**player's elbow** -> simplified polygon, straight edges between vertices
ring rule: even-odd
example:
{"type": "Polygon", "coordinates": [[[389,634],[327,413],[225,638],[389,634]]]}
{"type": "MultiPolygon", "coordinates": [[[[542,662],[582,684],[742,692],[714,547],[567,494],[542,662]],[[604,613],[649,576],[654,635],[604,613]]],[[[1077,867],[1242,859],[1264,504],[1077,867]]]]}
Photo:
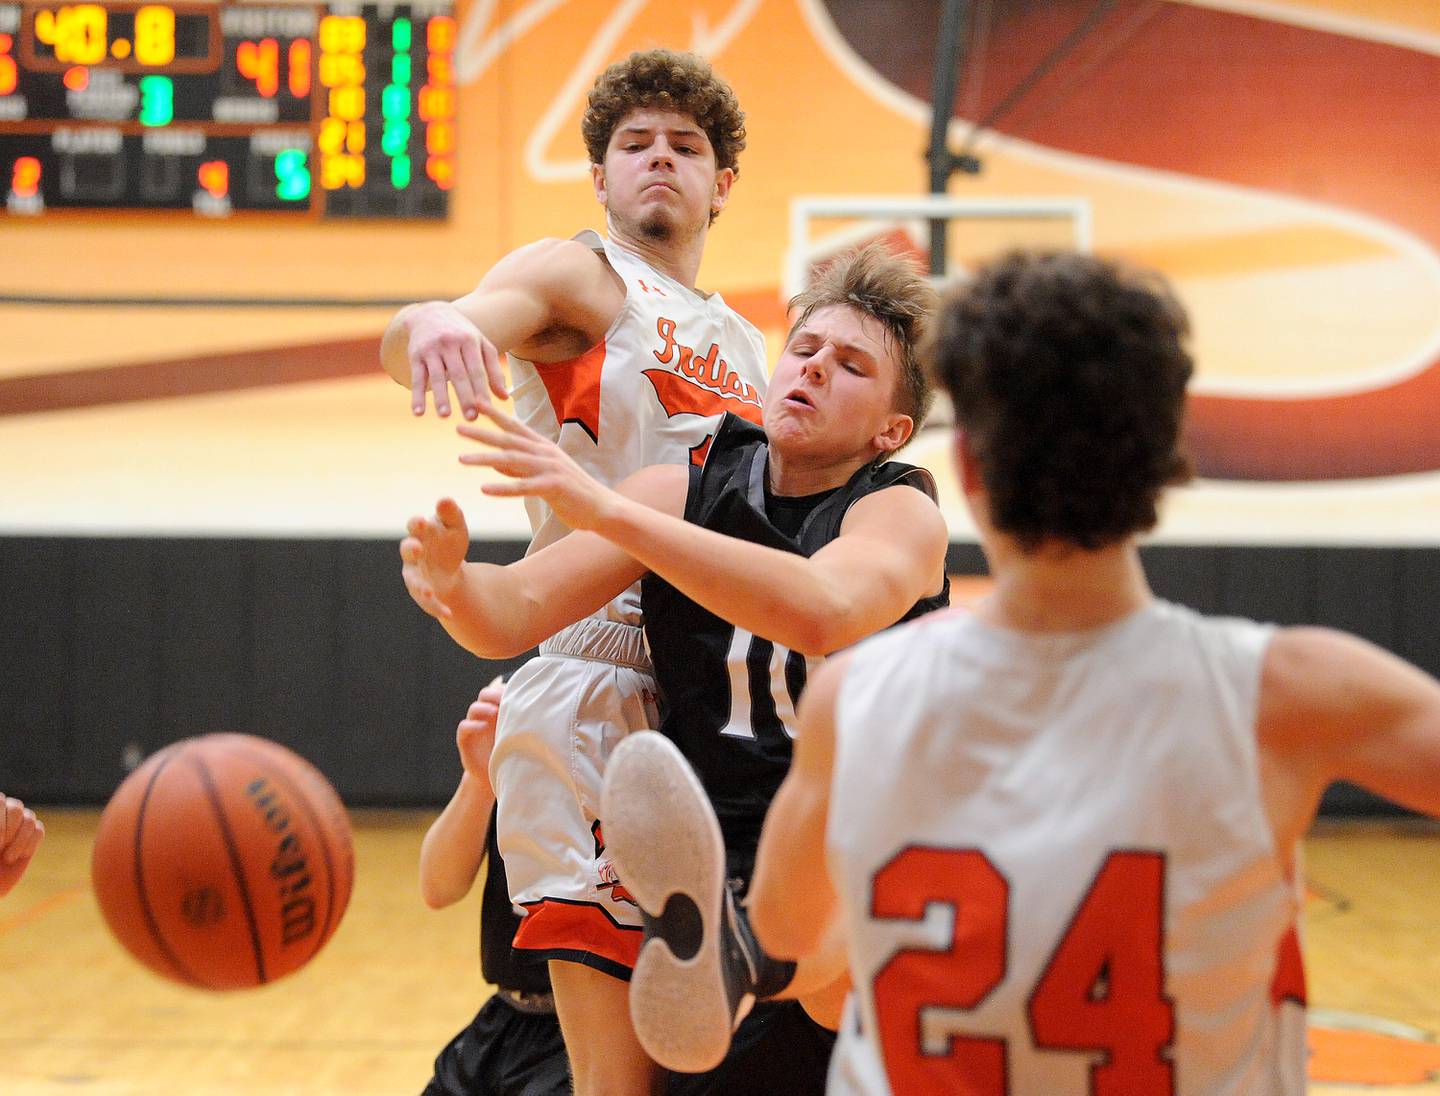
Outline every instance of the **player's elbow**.
{"type": "Polygon", "coordinates": [[[822,588],[807,595],[803,604],[777,612],[774,634],[767,633],[767,637],[789,649],[811,657],[825,656],[855,642],[866,633],[857,632],[853,599],[843,590],[822,588]]]}
{"type": "Polygon", "coordinates": [[[433,878],[422,874],[420,881],[420,891],[422,900],[429,909],[440,910],[448,907],[463,899],[470,889],[468,885],[462,885],[456,880],[433,878]]]}
{"type": "Polygon", "coordinates": [[[827,656],[852,645],[875,631],[858,618],[847,603],[838,601],[817,612],[806,612],[793,619],[788,628],[791,634],[785,638],[775,637],[777,642],[790,649],[811,657],[827,656]]]}

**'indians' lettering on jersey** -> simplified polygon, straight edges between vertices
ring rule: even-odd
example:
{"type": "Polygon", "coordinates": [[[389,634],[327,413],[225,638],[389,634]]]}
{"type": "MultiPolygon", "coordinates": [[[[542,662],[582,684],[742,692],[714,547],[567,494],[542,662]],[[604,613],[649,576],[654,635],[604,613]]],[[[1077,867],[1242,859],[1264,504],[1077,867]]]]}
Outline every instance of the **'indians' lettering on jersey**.
{"type": "MultiPolygon", "coordinates": [[[[727,306],[718,293],[706,294],[680,283],[619,246],[586,231],[576,238],[595,250],[625,284],[625,300],[600,341],[578,357],[559,363],[530,362],[511,354],[512,395],[517,418],[556,444],[586,472],[610,487],[645,466],[660,464],[699,464],[725,412],[758,422],[767,376],[764,339],[755,327],[727,306]]],[[[531,497],[524,502],[537,540],[547,544],[567,531],[544,500],[531,497]]],[[[604,610],[607,619],[638,623],[638,590],[624,594],[604,610]]]]}
{"type": "Polygon", "coordinates": [[[681,414],[715,415],[728,411],[759,425],[761,420],[762,404],[758,387],[745,381],[720,354],[720,345],[713,341],[703,355],[677,338],[677,322],[663,315],[657,320],[656,329],[662,343],[652,354],[659,363],[673,366],[670,370],[650,368],[643,372],[654,388],[657,399],[669,417],[681,414]]]}

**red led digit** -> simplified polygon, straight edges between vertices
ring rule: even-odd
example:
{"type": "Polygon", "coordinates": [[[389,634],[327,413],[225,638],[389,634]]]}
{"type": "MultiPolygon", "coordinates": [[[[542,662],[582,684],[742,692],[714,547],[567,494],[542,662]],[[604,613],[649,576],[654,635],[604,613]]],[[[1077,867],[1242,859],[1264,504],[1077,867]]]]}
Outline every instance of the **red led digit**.
{"type": "Polygon", "coordinates": [[[254,82],[260,95],[267,98],[275,97],[279,87],[278,66],[278,42],[272,38],[266,38],[259,42],[243,41],[237,46],[236,63],[240,74],[254,82]]]}
{"type": "Polygon", "coordinates": [[[427,47],[431,53],[447,53],[452,51],[455,45],[457,34],[456,22],[452,17],[438,16],[430,19],[427,25],[427,47]]]}
{"type": "Polygon", "coordinates": [[[23,198],[33,197],[38,191],[42,171],[40,161],[34,157],[20,157],[14,162],[12,177],[12,190],[16,196],[23,198]]]}
{"type": "Polygon", "coordinates": [[[295,98],[305,99],[311,92],[311,71],[312,45],[308,39],[295,39],[290,45],[288,55],[288,89],[295,98]]]}
{"type": "Polygon", "coordinates": [[[218,199],[227,195],[229,188],[229,167],[225,161],[216,160],[200,163],[197,174],[199,185],[214,198],[218,199]]]}
{"type": "Polygon", "coordinates": [[[450,190],[455,184],[455,166],[452,158],[439,156],[429,156],[426,162],[426,174],[440,190],[450,190]]]}

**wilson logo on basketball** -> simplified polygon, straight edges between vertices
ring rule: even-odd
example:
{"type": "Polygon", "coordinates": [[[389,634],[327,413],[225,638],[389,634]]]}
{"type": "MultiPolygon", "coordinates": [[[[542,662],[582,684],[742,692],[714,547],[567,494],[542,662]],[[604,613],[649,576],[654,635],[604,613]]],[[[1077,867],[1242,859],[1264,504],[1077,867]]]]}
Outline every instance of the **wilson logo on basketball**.
{"type": "Polygon", "coordinates": [[[280,837],[269,866],[269,874],[277,884],[277,894],[281,902],[282,934],[283,943],[287,946],[306,939],[314,933],[316,925],[311,875],[298,835],[291,829],[290,818],[267,779],[262,777],[253,781],[246,790],[254,805],[262,812],[267,827],[280,837]]]}
{"type": "Polygon", "coordinates": [[[739,376],[720,355],[719,344],[712,342],[705,354],[697,354],[696,349],[679,341],[676,336],[676,321],[661,317],[656,326],[663,343],[653,353],[657,361],[671,369],[645,369],[644,373],[654,388],[658,400],[670,418],[678,414],[714,415],[729,411],[757,424],[761,421],[762,404],[758,390],[739,376]]]}

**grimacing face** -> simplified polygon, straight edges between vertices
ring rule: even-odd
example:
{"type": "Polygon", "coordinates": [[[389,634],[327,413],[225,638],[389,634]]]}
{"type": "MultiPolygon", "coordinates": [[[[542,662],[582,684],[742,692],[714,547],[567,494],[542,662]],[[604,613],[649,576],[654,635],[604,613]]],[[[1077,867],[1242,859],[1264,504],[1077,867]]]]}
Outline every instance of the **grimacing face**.
{"type": "Polygon", "coordinates": [[[625,232],[660,242],[699,232],[725,203],[733,177],[731,169],[716,170],[714,150],[705,132],[688,114],[651,108],[639,108],[626,115],[612,133],[603,165],[591,165],[597,198],[605,205],[610,219],[625,232]]]}
{"type": "MultiPolygon", "coordinates": [[[[849,305],[832,305],[816,309],[792,335],[781,354],[771,378],[764,410],[765,430],[775,446],[835,457],[860,452],[879,436],[894,429],[897,420],[911,421],[894,407],[900,369],[894,339],[881,321],[849,305]]],[[[908,437],[913,424],[902,431],[900,443],[908,437]]]]}

